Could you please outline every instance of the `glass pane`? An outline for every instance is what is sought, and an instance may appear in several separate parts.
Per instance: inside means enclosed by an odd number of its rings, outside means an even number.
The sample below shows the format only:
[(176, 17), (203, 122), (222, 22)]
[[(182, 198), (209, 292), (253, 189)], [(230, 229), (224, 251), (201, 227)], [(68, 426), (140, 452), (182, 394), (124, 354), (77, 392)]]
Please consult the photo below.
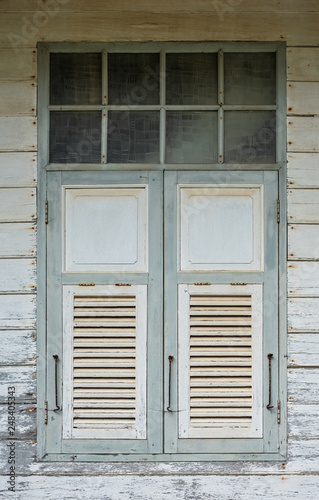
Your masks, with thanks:
[(60, 53), (56, 54), (50, 54), (50, 104), (55, 105), (89, 105), (100, 104), (102, 95), (101, 72), (101, 54), (92, 53), (80, 54), (64, 54)]
[(101, 163), (101, 113), (99, 112), (51, 112), (50, 117), (50, 163)]
[(231, 111), (225, 113), (225, 161), (236, 163), (272, 163), (276, 161), (276, 119), (275, 112), (271, 111), (247, 111), (241, 112)]
[(166, 122), (167, 126), (166, 139), (166, 163), (204, 163), (217, 162), (217, 112), (167, 112), (167, 118)]
[(144, 112), (124, 111), (118, 112), (110, 111), (108, 117), (108, 163), (159, 163), (159, 112)]
[(194, 53), (186, 54), (181, 52), (176, 54), (167, 54), (166, 59), (166, 75), (167, 79), (166, 90), (166, 103), (170, 105), (183, 105), (200, 105), (205, 104), (210, 105), (217, 104), (217, 54)]
[(225, 53), (225, 104), (252, 104), (276, 104), (276, 57), (275, 53)]
[(129, 104), (134, 105), (159, 104), (159, 54), (118, 54), (110, 53), (108, 56), (108, 76), (109, 96), (108, 100), (109, 104)]

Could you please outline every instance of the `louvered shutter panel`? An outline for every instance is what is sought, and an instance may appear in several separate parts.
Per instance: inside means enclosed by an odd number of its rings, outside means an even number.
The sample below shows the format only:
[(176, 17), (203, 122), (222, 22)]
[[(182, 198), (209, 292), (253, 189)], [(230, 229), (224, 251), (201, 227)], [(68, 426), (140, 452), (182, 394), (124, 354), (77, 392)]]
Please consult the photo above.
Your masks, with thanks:
[(188, 285), (180, 285), (179, 290), (180, 323), (179, 334), (179, 388), (180, 400), (179, 404), (180, 420), (179, 434), (181, 438), (216, 437), (257, 437), (261, 435), (261, 412), (262, 386), (260, 365), (261, 361), (262, 339), (262, 285), (237, 286), (225, 285), (196, 286)]
[(127, 438), (146, 439), (146, 411), (145, 407), (146, 379), (146, 285), (125, 287), (125, 291), (119, 289), (120, 287), (106, 285), (90, 287), (66, 286), (64, 292), (65, 311), (64, 316), (64, 341), (66, 348), (66, 359), (64, 373), (64, 434), (65, 438), (95, 437), (119, 439)]

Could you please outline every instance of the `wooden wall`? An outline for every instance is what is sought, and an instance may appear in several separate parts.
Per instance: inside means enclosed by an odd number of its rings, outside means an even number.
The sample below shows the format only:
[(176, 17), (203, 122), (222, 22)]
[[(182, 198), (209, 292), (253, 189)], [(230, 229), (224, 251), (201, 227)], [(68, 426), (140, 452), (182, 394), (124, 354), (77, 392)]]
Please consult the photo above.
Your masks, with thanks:
[[(319, 499), (319, 166), (319, 2), (315, 0), (225, 0), (221, 1), (207, 0), (93, 0), (0, 0), (0, 343), (1, 347), (0, 384), (0, 498), (73, 499), (92, 498), (116, 500), (173, 498), (178, 499), (251, 499), (260, 498)], [(287, 86), (288, 172), (288, 323), (289, 459), (283, 463), (230, 463), (166, 464), (40, 463), (35, 462), (36, 432), (36, 198), (37, 123), (36, 96), (37, 86), (36, 53), (37, 41), (188, 40), (287, 41)], [(7, 491), (7, 447), (8, 441), (6, 403), (7, 388), (14, 384), (17, 389), (17, 489), (21, 491), (15, 495)]]

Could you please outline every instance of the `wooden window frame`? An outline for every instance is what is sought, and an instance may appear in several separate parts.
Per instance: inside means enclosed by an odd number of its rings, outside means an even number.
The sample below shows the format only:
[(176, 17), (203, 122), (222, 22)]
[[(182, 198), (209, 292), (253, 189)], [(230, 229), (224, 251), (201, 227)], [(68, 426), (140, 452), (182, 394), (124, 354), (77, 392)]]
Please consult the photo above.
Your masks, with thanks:
[[(39, 148), (38, 157), (38, 269), (39, 276), (38, 293), (38, 406), (38, 459), (48, 461), (92, 460), (117, 461), (176, 461), (281, 460), (286, 458), (287, 424), (286, 353), (286, 333), (287, 329), (286, 308), (286, 125), (286, 89), (285, 58), (286, 48), (284, 43), (196, 43), (164, 43), (57, 43), (39, 44), (38, 50), (39, 98), (38, 114), (39, 118), (38, 139)], [(47, 408), (44, 404), (47, 399), (45, 379), (47, 371), (46, 350), (47, 346), (46, 329), (47, 304), (46, 299), (46, 239), (47, 221), (50, 221), (50, 209), (46, 211), (47, 189), (47, 174), (72, 171), (87, 172), (88, 175), (110, 170), (115, 171), (164, 171), (174, 171), (185, 170), (184, 164), (165, 164), (165, 113), (169, 107), (165, 105), (165, 88), (161, 85), (160, 105), (152, 107), (160, 110), (160, 164), (106, 164), (106, 142), (102, 141), (101, 155), (102, 159), (100, 164), (49, 164), (49, 109), (55, 110), (55, 106), (49, 106), (49, 53), (54, 52), (101, 52), (104, 61), (107, 57), (107, 51), (122, 52), (161, 52), (161, 73), (165, 72), (165, 52), (217, 52), (220, 56), (222, 65), (222, 50), (232, 52), (277, 52), (277, 104), (271, 108), (276, 110), (277, 125), (276, 132), (276, 162), (268, 164), (253, 164), (249, 163), (235, 164), (223, 163), (223, 131), (219, 124), (219, 163), (186, 165), (186, 169), (198, 171), (213, 171), (221, 173), (225, 171), (278, 171), (280, 207), (278, 211), (279, 237), (279, 267), (278, 271), (279, 291), (279, 315), (278, 376), (280, 381), (278, 399), (281, 409), (278, 413), (279, 431), (279, 449), (277, 453), (245, 453), (245, 449), (235, 454), (219, 453), (169, 453), (124, 455), (120, 453), (116, 456), (105, 453), (88, 453), (79, 449), (76, 457), (71, 453), (48, 453), (45, 421), (48, 417)], [(105, 111), (102, 121), (102, 137), (105, 137), (107, 110), (113, 108), (105, 102), (100, 106), (93, 107)], [(208, 108), (223, 114), (222, 108), (219, 104)], [(107, 86), (107, 75), (105, 70), (102, 76), (102, 87)], [(190, 107), (178, 106), (179, 110)], [(259, 109), (270, 107), (258, 106)]]

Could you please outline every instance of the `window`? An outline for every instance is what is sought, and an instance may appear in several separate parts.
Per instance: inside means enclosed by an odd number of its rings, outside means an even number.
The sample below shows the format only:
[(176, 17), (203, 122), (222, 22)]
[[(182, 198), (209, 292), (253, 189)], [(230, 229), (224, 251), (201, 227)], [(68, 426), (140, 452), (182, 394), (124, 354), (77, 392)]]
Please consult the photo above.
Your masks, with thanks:
[(40, 87), (40, 176), (43, 189), (41, 218), (46, 210), (39, 238), (45, 237), (46, 245), (40, 252), (40, 270), (47, 273), (44, 307), (40, 308), (39, 321), (47, 334), (39, 342), (43, 357), (39, 367), (39, 390), (41, 435), (38, 455), (46, 459), (157, 460), (199, 460), (278, 459), (283, 456), (284, 423), (281, 414), (284, 403), (284, 325), (280, 291), (283, 285), (284, 235), (280, 221), (279, 197), (285, 186), (284, 130), (279, 121), (284, 103), (281, 70), (283, 51), (282, 45), (123, 44), (72, 46), (53, 44), (41, 48), (39, 59), (42, 76)]

